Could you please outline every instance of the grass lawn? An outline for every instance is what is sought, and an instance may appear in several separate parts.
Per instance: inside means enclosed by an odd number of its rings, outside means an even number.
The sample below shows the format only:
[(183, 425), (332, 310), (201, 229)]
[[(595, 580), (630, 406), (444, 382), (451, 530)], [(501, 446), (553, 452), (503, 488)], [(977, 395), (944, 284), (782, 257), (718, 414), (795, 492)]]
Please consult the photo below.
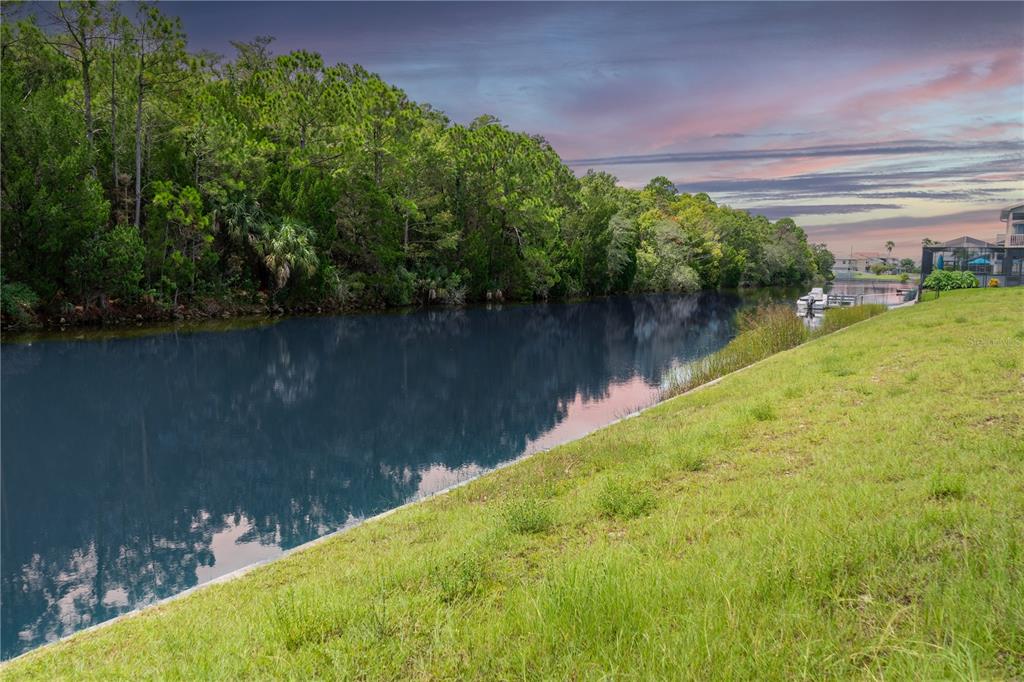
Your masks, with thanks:
[[(879, 274), (855, 272), (852, 279), (855, 280), (868, 280), (891, 281), (900, 282), (902, 279), (902, 275), (894, 274)], [(916, 283), (919, 279), (920, 275), (913, 273), (908, 273), (908, 283)], [(834, 280), (837, 281), (844, 281), (842, 280)]]
[(3, 678), (139, 678), (574, 679), (986, 678), (1024, 677), (1024, 288), (946, 292), (938, 300), (887, 313), (809, 343), (591, 435), (354, 530), (242, 577), (30, 654), (2, 669)]

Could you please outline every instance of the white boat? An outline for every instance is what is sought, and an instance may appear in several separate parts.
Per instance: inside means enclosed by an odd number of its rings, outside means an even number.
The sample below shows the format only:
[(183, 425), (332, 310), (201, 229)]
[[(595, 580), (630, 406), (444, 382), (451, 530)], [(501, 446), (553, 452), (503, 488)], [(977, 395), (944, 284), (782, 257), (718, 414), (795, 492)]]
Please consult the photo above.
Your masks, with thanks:
[(824, 292), (823, 288), (818, 287), (812, 289), (809, 293), (797, 299), (797, 314), (802, 317), (812, 317), (819, 316), (823, 314), (828, 305), (828, 295)]

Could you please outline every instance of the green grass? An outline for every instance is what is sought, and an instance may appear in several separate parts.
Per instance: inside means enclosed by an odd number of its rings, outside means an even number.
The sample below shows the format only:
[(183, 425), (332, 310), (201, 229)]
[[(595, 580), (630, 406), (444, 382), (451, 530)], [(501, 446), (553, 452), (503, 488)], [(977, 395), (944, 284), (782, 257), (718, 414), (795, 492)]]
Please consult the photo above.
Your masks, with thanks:
[(827, 334), (864, 320), (887, 311), (887, 306), (880, 304), (863, 304), (863, 305), (841, 308), (834, 308), (826, 311), (822, 324), (816, 331), (819, 334)]
[(739, 317), (739, 328), (737, 336), (718, 352), (686, 364), (677, 370), (677, 375), (663, 392), (663, 397), (675, 396), (712, 381), (778, 353), (795, 347), (812, 338), (828, 334), (887, 311), (887, 306), (879, 304), (871, 304), (826, 310), (821, 326), (812, 332), (794, 312), (791, 305), (776, 304), (756, 308), (743, 312)]
[(603, 517), (617, 519), (632, 519), (646, 514), (653, 510), (656, 504), (655, 497), (649, 488), (650, 482), (624, 479), (614, 475), (605, 482), (597, 498), (596, 508)]
[[(608, 679), (1020, 679), (1024, 673), (1024, 288), (947, 292), (937, 301), (893, 311), (802, 346), (593, 434), (331, 539), (241, 577), (27, 655), (2, 669), (4, 679)], [(979, 324), (956, 324), (958, 314)]]
[(541, 533), (547, 530), (553, 525), (553, 521), (549, 506), (542, 501), (532, 498), (524, 498), (509, 502), (506, 506), (504, 512), (505, 525), (511, 532), (520, 534)]
[[(868, 280), (891, 281), (901, 282), (904, 276), (897, 274), (879, 274), (856, 272), (853, 275), (852, 279), (857, 280)], [(908, 273), (908, 282), (912, 282), (916, 283), (919, 279), (920, 275), (916, 273)]]

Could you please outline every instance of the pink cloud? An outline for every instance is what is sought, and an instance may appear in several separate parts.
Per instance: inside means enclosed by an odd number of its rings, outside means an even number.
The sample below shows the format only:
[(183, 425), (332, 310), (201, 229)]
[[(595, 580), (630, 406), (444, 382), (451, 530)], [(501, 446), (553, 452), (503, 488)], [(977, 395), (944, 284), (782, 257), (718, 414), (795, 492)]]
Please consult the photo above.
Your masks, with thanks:
[[(968, 107), (975, 116), (983, 105), (1005, 110), (1005, 104), (990, 97), (991, 93), (1017, 87), (1019, 99), (1024, 98), (1024, 50), (1007, 50), (999, 52), (963, 52), (953, 55), (881, 63), (840, 74), (801, 75), (781, 84), (776, 80), (765, 82), (741, 79), (737, 82), (702, 83), (681, 101), (663, 97), (650, 103), (655, 113), (647, 115), (639, 131), (629, 135), (638, 139), (616, 141), (630, 142), (629, 153), (643, 153), (690, 148), (716, 135), (728, 133), (753, 135), (770, 130), (799, 129), (825, 131), (811, 139), (823, 141), (865, 138), (875, 142), (906, 137), (911, 126), (932, 124), (935, 117), (918, 111), (937, 102)], [(1012, 123), (991, 131), (1013, 132)], [(887, 123), (880, 134), (878, 118), (885, 116)], [(894, 120), (902, 120), (903, 127), (897, 127)]]
[(929, 104), (977, 96), (983, 93), (1014, 87), (1024, 88), (1024, 63), (1021, 52), (1016, 50), (992, 55), (980, 62), (962, 62), (951, 65), (945, 74), (917, 84), (896, 88), (875, 89), (848, 99), (833, 110), (842, 118), (873, 117)]

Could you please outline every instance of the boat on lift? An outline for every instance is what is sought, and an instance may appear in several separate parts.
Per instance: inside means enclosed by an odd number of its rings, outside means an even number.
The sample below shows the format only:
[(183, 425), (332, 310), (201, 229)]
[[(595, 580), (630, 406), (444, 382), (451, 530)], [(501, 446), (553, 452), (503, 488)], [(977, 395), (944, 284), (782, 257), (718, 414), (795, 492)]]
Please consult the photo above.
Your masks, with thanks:
[(828, 301), (829, 295), (825, 293), (823, 288), (817, 287), (812, 289), (809, 293), (802, 296), (797, 299), (797, 315), (803, 317), (816, 317), (824, 314), (825, 309), (828, 307)]

